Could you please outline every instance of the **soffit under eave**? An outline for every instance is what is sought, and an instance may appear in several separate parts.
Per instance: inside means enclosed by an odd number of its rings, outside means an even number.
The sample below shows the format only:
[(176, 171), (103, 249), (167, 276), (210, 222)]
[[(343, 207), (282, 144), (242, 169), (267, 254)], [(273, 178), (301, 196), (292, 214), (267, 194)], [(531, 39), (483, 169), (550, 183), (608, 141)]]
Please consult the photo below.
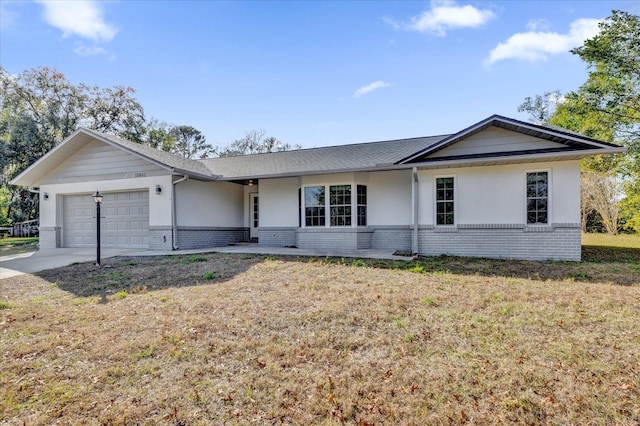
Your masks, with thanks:
[(411, 165), (421, 170), (432, 169), (473, 167), (533, 163), (580, 160), (585, 157), (593, 155), (607, 155), (625, 152), (624, 148), (618, 149), (609, 149), (600, 151), (592, 150), (575, 151), (556, 153), (550, 153), (532, 156), (528, 155), (480, 158), (460, 160), (428, 161), (417, 163), (407, 163), (407, 165)]

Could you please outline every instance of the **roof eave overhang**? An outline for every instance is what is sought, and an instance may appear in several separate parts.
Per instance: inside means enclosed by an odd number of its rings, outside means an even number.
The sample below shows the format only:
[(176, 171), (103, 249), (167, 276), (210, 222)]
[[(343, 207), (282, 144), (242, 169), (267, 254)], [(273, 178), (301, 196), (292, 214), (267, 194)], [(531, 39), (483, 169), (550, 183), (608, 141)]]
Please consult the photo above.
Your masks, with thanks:
[(485, 165), (514, 164), (526, 162), (563, 161), (580, 159), (587, 156), (602, 154), (613, 154), (626, 152), (625, 148), (621, 147), (619, 148), (596, 149), (590, 150), (567, 150), (567, 152), (557, 152), (504, 156), (462, 159), (456, 159), (436, 161), (433, 160), (406, 164), (379, 164), (371, 167), (346, 169), (334, 169), (310, 171), (306, 172), (302, 171), (286, 173), (224, 177), (220, 177), (220, 181), (240, 181), (252, 179), (263, 179), (284, 178), (330, 174), (401, 170), (410, 169), (414, 167), (421, 169), (428, 169), (447, 168), (480, 166)]
[(207, 181), (212, 181), (221, 180), (222, 176), (218, 175), (206, 175), (182, 169), (176, 168), (171, 168), (172, 174), (176, 175), (180, 175), (182, 176), (187, 175), (191, 178), (196, 180)]

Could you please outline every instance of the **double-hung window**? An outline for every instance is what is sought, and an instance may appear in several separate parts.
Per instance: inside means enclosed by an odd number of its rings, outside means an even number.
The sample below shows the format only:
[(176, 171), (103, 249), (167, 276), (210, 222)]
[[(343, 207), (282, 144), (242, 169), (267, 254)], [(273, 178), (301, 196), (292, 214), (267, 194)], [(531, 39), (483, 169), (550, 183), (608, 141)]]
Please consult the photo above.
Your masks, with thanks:
[(548, 172), (532, 172), (527, 174), (526, 178), (527, 182), (526, 192), (527, 214), (527, 224), (548, 224), (548, 202), (549, 192), (548, 185), (549, 181), (548, 176)]
[(357, 185), (357, 226), (367, 226), (367, 187), (364, 185)]
[(436, 178), (436, 225), (454, 225), (455, 221), (454, 204), (455, 200), (454, 189), (454, 177), (443, 177), (439, 178)]
[(330, 199), (330, 226), (351, 226), (352, 221), (351, 219), (352, 211), (351, 204), (352, 200), (351, 193), (351, 185), (338, 185), (329, 187)]
[(325, 226), (325, 186), (312, 186), (304, 188), (305, 200), (305, 226)]
[[(305, 214), (300, 221), (304, 223), (304, 227), (322, 227), (326, 226), (337, 227), (352, 227), (354, 223), (358, 226), (366, 226), (367, 222), (367, 193), (365, 185), (356, 185), (347, 184), (343, 185), (328, 185), (308, 186), (303, 188), (304, 197), (300, 196), (300, 203), (304, 198), (304, 209), (301, 205), (300, 212)], [(328, 211), (328, 222), (326, 219)]]

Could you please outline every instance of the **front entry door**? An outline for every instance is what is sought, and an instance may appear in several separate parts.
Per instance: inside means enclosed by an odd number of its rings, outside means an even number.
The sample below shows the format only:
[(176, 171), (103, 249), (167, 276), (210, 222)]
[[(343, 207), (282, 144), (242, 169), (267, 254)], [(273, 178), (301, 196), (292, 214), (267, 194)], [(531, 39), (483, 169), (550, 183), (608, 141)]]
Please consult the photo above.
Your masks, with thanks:
[(250, 239), (258, 239), (259, 215), (259, 197), (257, 193), (251, 193), (250, 196)]

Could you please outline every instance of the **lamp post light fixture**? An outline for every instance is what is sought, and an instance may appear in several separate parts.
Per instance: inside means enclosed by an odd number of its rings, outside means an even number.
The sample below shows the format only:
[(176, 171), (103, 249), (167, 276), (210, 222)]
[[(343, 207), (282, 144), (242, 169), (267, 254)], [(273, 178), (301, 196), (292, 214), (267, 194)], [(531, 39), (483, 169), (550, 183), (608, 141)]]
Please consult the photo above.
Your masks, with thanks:
[(97, 225), (96, 232), (97, 236), (96, 253), (96, 262), (97, 266), (100, 266), (100, 245), (101, 247), (100, 240), (100, 224), (101, 208), (101, 204), (103, 199), (103, 195), (98, 191), (93, 195), (94, 200), (96, 204), (96, 213)]

